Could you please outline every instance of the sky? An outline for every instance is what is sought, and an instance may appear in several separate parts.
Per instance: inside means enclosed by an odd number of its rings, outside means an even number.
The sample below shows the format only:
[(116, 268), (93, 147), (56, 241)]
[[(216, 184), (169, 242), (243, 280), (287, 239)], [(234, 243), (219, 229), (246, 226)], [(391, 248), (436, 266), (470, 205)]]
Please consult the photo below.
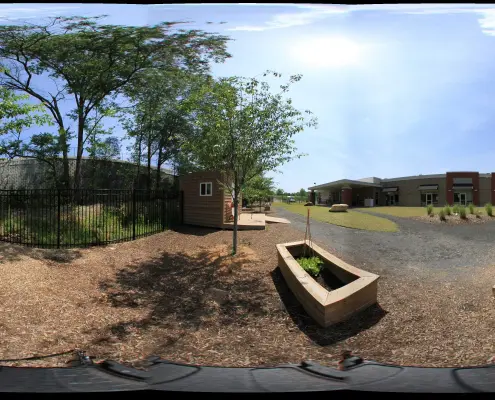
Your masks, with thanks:
[[(156, 5), (80, 4), (0, 4), (0, 23), (14, 23), (20, 19), (37, 19), (52, 15), (109, 15), (106, 22), (127, 25), (150, 25), (165, 21), (189, 21), (183, 27), (213, 31), (232, 37), (227, 49), (233, 56), (224, 63), (211, 66), (214, 76), (256, 76), (268, 69), (277, 71), (284, 77), (294, 74), (303, 74), (302, 80), (293, 86), (289, 94), (298, 110), (310, 109), (318, 119), (318, 128), (307, 129), (294, 137), (298, 151), (307, 155), (280, 167), (278, 173), (271, 173), (278, 187), (290, 192), (343, 178), (356, 179), (373, 176), (382, 178), (461, 171), (495, 172), (494, 136), (495, 128), (495, 5), (434, 4), (374, 5), (233, 4)], [(119, 136), (125, 133), (115, 124), (115, 131)], [(42, 77), (37, 84), (46, 85)]]

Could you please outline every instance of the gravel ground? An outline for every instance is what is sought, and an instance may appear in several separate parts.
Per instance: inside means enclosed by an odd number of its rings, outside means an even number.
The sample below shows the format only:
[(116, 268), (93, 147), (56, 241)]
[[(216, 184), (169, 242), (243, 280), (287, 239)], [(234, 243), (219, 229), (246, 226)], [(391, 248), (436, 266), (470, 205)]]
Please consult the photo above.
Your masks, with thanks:
[[(473, 268), (487, 266), (493, 263), (495, 252), (493, 244), (495, 240), (495, 223), (452, 225), (431, 224), (416, 220), (383, 215), (370, 212), (368, 213), (392, 220), (398, 224), (400, 230), (396, 232), (375, 232), (350, 229), (312, 220), (311, 225), (312, 239), (331, 249), (347, 261), (372, 272), (404, 275), (409, 271), (413, 273), (438, 273), (455, 278), (461, 274), (472, 274)], [(281, 208), (277, 208), (278, 215), (290, 220), (293, 228), (304, 232), (306, 223), (305, 217), (288, 211)]]

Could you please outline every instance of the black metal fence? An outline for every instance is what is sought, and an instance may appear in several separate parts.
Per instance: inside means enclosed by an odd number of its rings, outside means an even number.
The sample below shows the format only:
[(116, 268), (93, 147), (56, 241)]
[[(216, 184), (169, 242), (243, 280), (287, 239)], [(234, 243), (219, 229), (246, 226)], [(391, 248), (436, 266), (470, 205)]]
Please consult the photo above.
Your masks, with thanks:
[(179, 197), (163, 191), (147, 190), (92, 190), (88, 189), (72, 190), (53, 190), (38, 189), (34, 190), (0, 190), (0, 241), (15, 243), (44, 248), (60, 248), (93, 246), (132, 240), (169, 229), (181, 222), (180, 204)]

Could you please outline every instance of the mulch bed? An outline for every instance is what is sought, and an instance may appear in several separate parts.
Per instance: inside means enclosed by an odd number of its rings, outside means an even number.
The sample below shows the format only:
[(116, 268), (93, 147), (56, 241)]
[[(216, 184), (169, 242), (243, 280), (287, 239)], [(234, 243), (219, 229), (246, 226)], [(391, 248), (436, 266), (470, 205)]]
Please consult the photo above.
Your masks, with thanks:
[[(365, 358), (388, 363), (429, 366), (455, 366), (484, 364), (495, 352), (495, 315), (491, 293), (491, 285), (495, 268), (489, 266), (461, 281), (435, 271), (410, 271), (399, 278), (385, 275), (380, 278), (378, 304), (342, 323), (326, 329), (318, 327), (307, 315), (287, 287), (277, 267), (276, 243), (301, 240), (305, 235), (288, 225), (274, 224), (266, 231), (241, 231), (239, 255), (233, 259), (229, 254), (232, 232), (187, 227), (178, 232), (166, 232), (131, 242), (104, 247), (69, 251), (44, 251), (0, 243), (0, 359), (16, 358), (55, 353), (76, 348), (83, 348), (98, 361), (108, 358), (136, 366), (146, 357), (153, 354), (173, 361), (206, 365), (245, 366), (273, 365), (310, 359), (326, 365), (336, 366), (342, 351), (349, 350)], [(2, 363), (2, 365), (33, 366), (65, 366), (70, 357), (58, 357), (39, 361)]]
[(426, 215), (417, 217), (411, 217), (411, 219), (419, 220), (420, 221), (429, 223), (449, 225), (469, 224), (478, 223), (476, 224), (484, 223), (492, 221), (495, 221), (495, 217), (490, 217), (486, 215), (481, 215), (478, 217), (472, 214), (467, 214), (466, 219), (462, 219), (459, 215), (455, 215), (445, 216), (446, 221), (441, 221), (438, 215), (434, 215), (430, 216)]

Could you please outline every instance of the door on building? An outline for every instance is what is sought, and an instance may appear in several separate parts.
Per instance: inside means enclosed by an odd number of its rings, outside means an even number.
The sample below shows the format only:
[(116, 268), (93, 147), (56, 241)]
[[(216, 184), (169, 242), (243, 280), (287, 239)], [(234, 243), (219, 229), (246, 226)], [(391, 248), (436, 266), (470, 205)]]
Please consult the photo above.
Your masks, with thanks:
[(389, 205), (394, 206), (395, 204), (395, 195), (391, 194), (393, 195), (389, 195)]
[(433, 194), (431, 193), (426, 193), (426, 204), (427, 206), (431, 204), (433, 204)]
[(467, 201), (468, 201), (467, 197), (467, 193), (463, 192), (454, 192), (454, 204), (456, 204), (463, 205), (463, 206), (467, 205)]

